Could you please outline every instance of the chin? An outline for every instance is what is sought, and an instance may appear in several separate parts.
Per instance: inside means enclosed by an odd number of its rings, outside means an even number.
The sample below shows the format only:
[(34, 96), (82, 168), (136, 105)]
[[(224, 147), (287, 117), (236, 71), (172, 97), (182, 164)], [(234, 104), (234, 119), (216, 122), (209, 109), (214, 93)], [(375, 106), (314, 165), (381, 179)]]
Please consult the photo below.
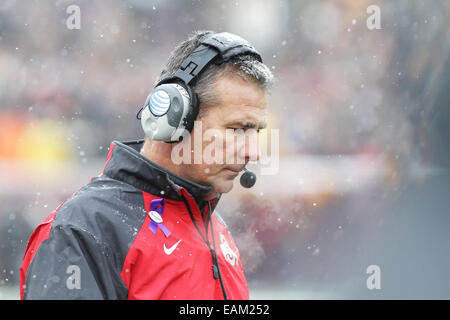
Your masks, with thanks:
[(220, 193), (227, 193), (231, 191), (233, 187), (233, 180), (229, 180), (227, 181), (221, 182), (216, 185), (214, 185), (215, 192)]

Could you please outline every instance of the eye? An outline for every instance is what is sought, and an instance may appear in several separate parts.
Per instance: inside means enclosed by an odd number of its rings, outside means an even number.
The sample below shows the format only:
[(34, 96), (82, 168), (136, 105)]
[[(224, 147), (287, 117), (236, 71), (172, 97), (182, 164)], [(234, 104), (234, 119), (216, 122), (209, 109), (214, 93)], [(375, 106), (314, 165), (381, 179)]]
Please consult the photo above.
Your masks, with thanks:
[[(254, 129), (252, 128), (236, 128), (228, 127), (227, 129), (235, 131), (233, 132), (236, 133), (242, 133), (246, 132), (251, 129)], [(260, 133), (262, 129), (255, 129), (255, 130), (258, 134)]]
[(238, 130), (245, 131), (243, 128), (236, 128), (230, 127), (226, 129), (231, 130), (232, 130), (236, 133), (237, 133), (240, 131)]

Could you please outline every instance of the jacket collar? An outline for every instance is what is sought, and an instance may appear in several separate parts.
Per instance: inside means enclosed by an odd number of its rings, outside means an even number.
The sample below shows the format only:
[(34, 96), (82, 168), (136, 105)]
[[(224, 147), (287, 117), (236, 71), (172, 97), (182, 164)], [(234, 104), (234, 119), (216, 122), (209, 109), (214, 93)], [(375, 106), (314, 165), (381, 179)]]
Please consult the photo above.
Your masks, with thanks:
[[(103, 172), (107, 176), (127, 183), (139, 189), (154, 195), (173, 200), (182, 200), (178, 191), (177, 193), (177, 188), (183, 187), (195, 200), (201, 210), (205, 203), (202, 199), (213, 191), (213, 187), (201, 185), (181, 177), (169, 171), (139, 154), (145, 140), (141, 140), (127, 141), (122, 142), (116, 141), (111, 142), (108, 157)], [(220, 194), (218, 198), (210, 202), (214, 211), (220, 197)]]

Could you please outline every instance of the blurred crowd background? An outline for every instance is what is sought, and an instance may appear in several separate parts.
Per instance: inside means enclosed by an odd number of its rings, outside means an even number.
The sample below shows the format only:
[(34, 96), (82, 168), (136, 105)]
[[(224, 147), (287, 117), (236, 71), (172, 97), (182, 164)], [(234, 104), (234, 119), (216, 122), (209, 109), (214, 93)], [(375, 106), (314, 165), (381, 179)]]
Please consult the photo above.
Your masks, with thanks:
[[(276, 77), (276, 83), (271, 95), (268, 133), (273, 129), (279, 129), (279, 171), (271, 175), (259, 175), (255, 188), (244, 190), (237, 182), (231, 193), (223, 196), (217, 210), (228, 223), (241, 253), (249, 284), (251, 298), (320, 298), (369, 299), (450, 298), (450, 259), (448, 247), (450, 240), (450, 96), (449, 92), (450, 2), (433, 0), (367, 1), (363, 0), (317, 1), (284, 0), (278, 1), (125, 0), (103, 1), (72, 0), (28, 1), (2, 0), (0, 8), (0, 299), (18, 299), (18, 272), (28, 239), (38, 223), (64, 200), (102, 170), (110, 142), (142, 138), (143, 134), (136, 116), (171, 50), (193, 30), (229, 31), (246, 38), (258, 49)], [(381, 272), (381, 290), (369, 290), (366, 285), (368, 265), (379, 265)], [(68, 5), (77, 4), (81, 10), (81, 29), (69, 30), (66, 25)], [(381, 29), (370, 30), (366, 25), (368, 5), (380, 6)]]

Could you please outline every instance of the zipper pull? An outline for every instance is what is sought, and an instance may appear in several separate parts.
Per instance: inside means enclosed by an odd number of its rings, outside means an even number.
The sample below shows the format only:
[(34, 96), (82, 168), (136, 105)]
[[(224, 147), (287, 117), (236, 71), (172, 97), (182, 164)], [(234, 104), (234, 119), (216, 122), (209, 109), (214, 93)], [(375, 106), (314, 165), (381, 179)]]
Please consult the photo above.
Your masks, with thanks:
[(219, 269), (216, 262), (215, 252), (211, 247), (208, 240), (208, 242), (207, 243), (210, 249), (210, 251), (212, 259), (213, 264), (212, 265), (213, 275), (214, 279), (218, 279), (219, 277)]
[(214, 279), (218, 279), (219, 278), (218, 269), (218, 268), (214, 262), (212, 266), (213, 274)]

